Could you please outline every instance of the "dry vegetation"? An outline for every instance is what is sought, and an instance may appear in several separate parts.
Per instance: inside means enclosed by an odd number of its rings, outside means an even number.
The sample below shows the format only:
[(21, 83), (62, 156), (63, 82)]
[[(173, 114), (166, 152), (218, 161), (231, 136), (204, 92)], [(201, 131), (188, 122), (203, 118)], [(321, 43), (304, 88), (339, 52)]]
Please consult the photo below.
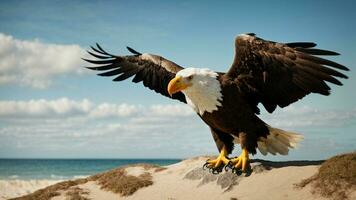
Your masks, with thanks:
[(71, 187), (73, 188), (69, 188), (71, 189), (67, 191), (65, 195), (66, 195), (66, 200), (91, 200), (88, 198), (81, 195), (88, 195), (89, 193), (88, 191), (84, 191), (84, 190), (78, 187)]
[(332, 199), (337, 200), (342, 200), (346, 199), (349, 193), (356, 190), (356, 152), (345, 154), (336, 156), (329, 159), (322, 164), (317, 174), (309, 178), (304, 180), (300, 183), (297, 186), (302, 188), (309, 184), (311, 184), (313, 188), (313, 192)]
[(149, 173), (144, 173), (137, 177), (135, 176), (127, 175), (124, 168), (131, 167), (143, 167), (145, 171), (152, 169), (155, 173), (166, 169), (157, 165), (143, 164), (134, 164), (136, 165), (123, 166), (109, 171), (91, 176), (87, 178), (65, 181), (49, 186), (43, 189), (38, 190), (31, 194), (16, 198), (11, 199), (14, 200), (48, 200), (55, 196), (61, 195), (60, 191), (65, 191), (71, 188), (66, 194), (67, 198), (71, 200), (87, 200), (87, 198), (81, 196), (82, 192), (81, 194), (79, 190), (72, 189), (71, 187), (79, 185), (84, 184), (90, 181), (97, 181), (102, 188), (122, 195), (127, 196), (132, 194), (142, 187), (146, 187), (153, 184), (152, 177)]
[(127, 196), (132, 194), (138, 190), (138, 189), (149, 186), (153, 184), (152, 177), (149, 173), (145, 173), (138, 176), (127, 175), (124, 169), (117, 169), (106, 173), (99, 177), (97, 181), (101, 187), (103, 189), (111, 191), (115, 193), (118, 193), (124, 196)]
[[(97, 182), (101, 185), (101, 188), (110, 191), (121, 194), (123, 196), (128, 196), (132, 194), (138, 190), (138, 189), (152, 185), (153, 183), (151, 174), (147, 172), (142, 174), (138, 176), (127, 175), (125, 171), (125, 167), (121, 167), (116, 169), (93, 176)], [(147, 171), (152, 169), (155, 173), (167, 169), (157, 165), (145, 164), (137, 164), (135, 165), (130, 165), (130, 167), (141, 167)]]
[(16, 198), (11, 199), (14, 200), (48, 200), (55, 196), (61, 195), (60, 194), (59, 190), (60, 191), (66, 190), (71, 187), (76, 185), (83, 184), (89, 181), (90, 180), (90, 176), (89, 178), (73, 180), (66, 181), (55, 184), (47, 187), (43, 189), (38, 190), (31, 194)]

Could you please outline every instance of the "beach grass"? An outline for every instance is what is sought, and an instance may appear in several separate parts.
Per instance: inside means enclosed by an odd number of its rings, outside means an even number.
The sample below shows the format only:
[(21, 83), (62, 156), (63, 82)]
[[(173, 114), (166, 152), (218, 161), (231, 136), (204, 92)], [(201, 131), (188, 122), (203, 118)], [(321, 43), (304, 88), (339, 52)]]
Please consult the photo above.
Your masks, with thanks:
[(356, 152), (340, 155), (335, 156), (325, 161), (320, 167), (317, 174), (309, 178), (302, 181), (301, 183), (297, 184), (297, 187), (304, 187), (307, 185), (311, 184), (313, 189), (313, 193), (321, 194), (321, 196), (336, 200), (343, 200), (347, 199), (348, 193), (356, 190)]

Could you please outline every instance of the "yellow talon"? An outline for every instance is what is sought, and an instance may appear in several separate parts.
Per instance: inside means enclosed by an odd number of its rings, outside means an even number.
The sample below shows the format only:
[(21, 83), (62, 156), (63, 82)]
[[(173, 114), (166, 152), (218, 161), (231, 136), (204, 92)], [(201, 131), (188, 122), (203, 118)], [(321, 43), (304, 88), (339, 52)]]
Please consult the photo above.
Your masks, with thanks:
[(231, 159), (231, 163), (234, 167), (236, 169), (240, 169), (240, 167), (242, 171), (245, 171), (250, 168), (249, 163), (249, 155), (247, 149), (243, 148), (245, 149), (242, 149), (242, 152), (239, 157)]
[(221, 167), (223, 164), (223, 166), (227, 165), (230, 161), (227, 157), (228, 154), (226, 149), (227, 148), (223, 147), (219, 155), (216, 159), (210, 160), (207, 161), (207, 167), (210, 168), (216, 169)]

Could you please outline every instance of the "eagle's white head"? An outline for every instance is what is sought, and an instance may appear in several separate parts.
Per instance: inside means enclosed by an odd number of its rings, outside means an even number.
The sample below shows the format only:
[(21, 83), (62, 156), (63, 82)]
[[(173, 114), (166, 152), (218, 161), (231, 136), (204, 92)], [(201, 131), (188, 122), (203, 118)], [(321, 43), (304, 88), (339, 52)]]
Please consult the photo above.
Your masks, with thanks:
[(221, 106), (222, 96), (220, 83), (217, 79), (218, 74), (210, 69), (186, 68), (177, 73), (174, 79), (169, 82), (168, 89), (168, 93), (171, 95), (180, 91), (185, 95), (188, 104), (193, 107), (193, 109), (201, 115), (205, 112), (212, 112), (218, 109), (218, 106)]

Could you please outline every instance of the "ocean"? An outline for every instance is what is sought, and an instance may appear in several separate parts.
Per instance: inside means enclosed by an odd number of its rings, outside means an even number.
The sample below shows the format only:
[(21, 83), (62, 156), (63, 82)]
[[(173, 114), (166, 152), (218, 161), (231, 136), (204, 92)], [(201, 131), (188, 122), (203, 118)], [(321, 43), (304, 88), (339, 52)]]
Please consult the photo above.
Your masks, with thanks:
[(180, 161), (179, 159), (0, 159), (0, 180), (12, 180), (14, 179), (29, 180), (50, 179), (48, 180), (69, 179), (87, 176), (122, 166), (125, 165), (139, 163), (145, 163), (156, 164), (161, 166), (168, 165), (176, 163)]
[(176, 159), (0, 159), (0, 200), (3, 199), (19, 196), (30, 193), (36, 190), (64, 180), (81, 178), (125, 165), (139, 163), (145, 163), (156, 164), (161, 166), (173, 164), (182, 160)]

